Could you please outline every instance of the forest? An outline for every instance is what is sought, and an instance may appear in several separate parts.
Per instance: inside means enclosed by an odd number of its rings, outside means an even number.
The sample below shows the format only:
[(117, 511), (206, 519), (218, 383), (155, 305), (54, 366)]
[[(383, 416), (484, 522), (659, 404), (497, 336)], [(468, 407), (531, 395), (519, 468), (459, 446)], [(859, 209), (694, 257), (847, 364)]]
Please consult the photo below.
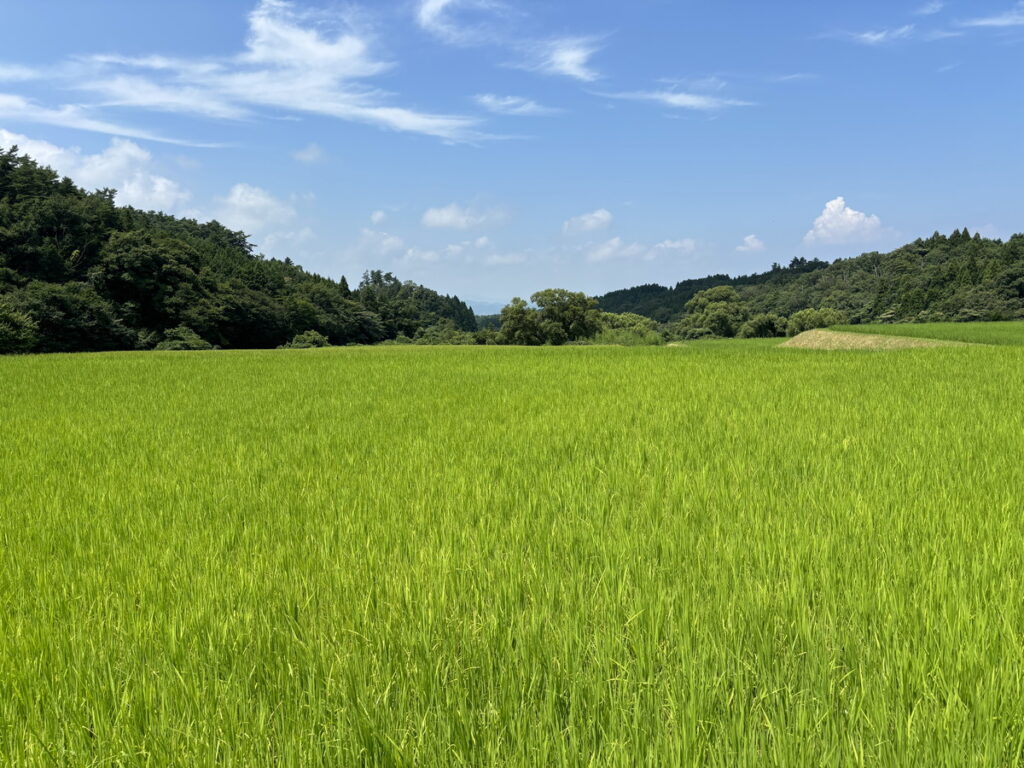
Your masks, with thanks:
[(115, 190), (86, 191), (14, 149), (0, 152), (0, 353), (267, 348), (365, 344), (649, 345), (702, 338), (774, 337), (837, 324), (1012, 320), (1024, 317), (1024, 234), (1003, 242), (960, 230), (947, 237), (938, 233), (885, 254), (875, 252), (833, 262), (798, 257), (760, 274), (736, 277), (722, 274), (682, 281), (671, 287), (644, 285), (595, 298), (564, 289), (546, 289), (511, 301), (498, 316), (477, 318), (467, 303), (377, 269), (365, 273), (357, 286), (308, 272), (291, 261), (263, 257), (244, 233), (231, 230), (214, 221), (206, 223), (115, 205)]
[(776, 264), (766, 273), (737, 277), (722, 275), (678, 282), (673, 288), (651, 284), (608, 293), (597, 300), (604, 311), (638, 313), (662, 323), (673, 323), (693, 313), (686, 306), (699, 292), (725, 285), (733, 288), (738, 299), (748, 305), (751, 313), (787, 316), (811, 308), (832, 308), (851, 324), (871, 323), (1006, 320), (1024, 317), (1024, 235), (1017, 234), (1005, 242), (973, 235), (964, 229), (947, 236), (937, 233), (927, 239), (921, 239), (885, 254), (874, 252), (832, 262), (794, 258), (786, 268)]
[(413, 337), (423, 329), (438, 325), (465, 333), (477, 330), (474, 314), (465, 302), (379, 271), (366, 272), (358, 286), (351, 289), (344, 277), (337, 281), (309, 273), (292, 262), (261, 257), (244, 233), (232, 231), (216, 222), (202, 223), (115, 205), (113, 190), (85, 191), (13, 148), (0, 152), (0, 352), (65, 352), (150, 349), (270, 348), (322, 338), (335, 345), (376, 343), (404, 336)]

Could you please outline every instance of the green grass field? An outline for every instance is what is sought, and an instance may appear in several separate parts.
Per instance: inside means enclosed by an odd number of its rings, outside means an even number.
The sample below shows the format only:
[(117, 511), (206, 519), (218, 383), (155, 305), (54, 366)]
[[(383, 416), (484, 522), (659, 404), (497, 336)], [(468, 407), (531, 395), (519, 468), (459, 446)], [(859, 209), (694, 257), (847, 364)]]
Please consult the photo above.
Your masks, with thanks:
[(838, 331), (934, 339), (993, 345), (1024, 346), (1024, 321), (1004, 322), (938, 323), (908, 324), (892, 324), (841, 326), (834, 328)]
[(670, 348), (360, 348), (286, 352), (149, 353), (0, 358), (0, 766), (1009, 766), (1024, 763), (1024, 349), (965, 347), (870, 353), (801, 351), (735, 342)]

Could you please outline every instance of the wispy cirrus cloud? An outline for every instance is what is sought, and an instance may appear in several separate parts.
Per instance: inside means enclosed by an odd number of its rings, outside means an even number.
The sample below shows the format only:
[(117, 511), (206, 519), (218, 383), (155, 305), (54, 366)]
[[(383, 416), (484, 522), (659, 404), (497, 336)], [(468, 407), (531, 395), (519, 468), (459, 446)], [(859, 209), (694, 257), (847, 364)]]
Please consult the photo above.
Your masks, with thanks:
[(915, 14), (921, 16), (929, 16), (937, 14), (943, 11), (946, 5), (943, 0), (930, 0), (919, 7), (915, 10)]
[(877, 30), (871, 30), (863, 32), (850, 32), (840, 33), (838, 36), (856, 43), (869, 46), (880, 46), (907, 39), (913, 36), (916, 28), (912, 23), (900, 27), (888, 28)]
[(564, 37), (530, 44), (524, 47), (525, 57), (516, 67), (549, 75), (563, 76), (586, 82), (592, 82), (601, 78), (601, 74), (591, 65), (590, 61), (602, 48), (599, 37)]
[(712, 112), (731, 107), (752, 106), (752, 103), (708, 94), (666, 90), (658, 91), (640, 91), (617, 93), (606, 93), (598, 94), (608, 98), (628, 100), (645, 101), (656, 103), (673, 108)]
[(507, 6), (494, 0), (420, 0), (416, 12), (416, 21), (421, 28), (450, 44), (459, 45), (475, 45), (493, 42), (501, 36), (499, 28), (494, 19), (495, 14), (507, 16), (510, 10)]
[(14, 94), (0, 93), (0, 119), (28, 123), (54, 126), (116, 136), (173, 144), (181, 146), (206, 147), (215, 147), (219, 145), (171, 138), (133, 127), (104, 120), (94, 115), (93, 110), (77, 105), (65, 105), (55, 108), (42, 106), (36, 102)]
[(589, 82), (599, 79), (601, 75), (591, 64), (591, 59), (601, 48), (601, 38), (594, 36), (566, 36), (542, 39), (512, 31), (515, 17), (523, 14), (500, 0), (418, 0), (415, 13), (417, 24), (424, 30), (446, 43), (459, 46), (491, 46), (511, 51), (517, 58), (508, 65), (514, 68)]
[(1014, 7), (1003, 13), (993, 15), (974, 18), (961, 22), (961, 26), (979, 28), (1003, 28), (1020, 26), (1024, 26), (1024, 2), (1018, 2)]
[(45, 76), (41, 71), (23, 66), (0, 63), (0, 82), (19, 82), (40, 79)]
[[(304, 10), (288, 0), (260, 0), (248, 16), (248, 31), (243, 50), (232, 56), (196, 59), (158, 56), (130, 57), (109, 54), (79, 57), (56, 69), (52, 81), (59, 86), (90, 95), (95, 100), (90, 109), (130, 108), (226, 120), (255, 119), (267, 113), (308, 114), (371, 125), (395, 131), (417, 133), (454, 141), (470, 141), (487, 137), (477, 130), (480, 120), (471, 116), (425, 112), (396, 104), (394, 95), (367, 84), (370, 79), (394, 69), (394, 64), (374, 55), (374, 35), (355, 27), (345, 14)], [(14, 102), (8, 97), (3, 115), (16, 112), (25, 119), (138, 138), (156, 138), (89, 115), (83, 107), (63, 107), (57, 111)], [(25, 72), (8, 71), (8, 79)]]
[(563, 110), (544, 106), (528, 98), (513, 96), (499, 96), (492, 94), (480, 94), (475, 97), (475, 101), (482, 107), (493, 113), (498, 114), (516, 116), (546, 116), (558, 114)]

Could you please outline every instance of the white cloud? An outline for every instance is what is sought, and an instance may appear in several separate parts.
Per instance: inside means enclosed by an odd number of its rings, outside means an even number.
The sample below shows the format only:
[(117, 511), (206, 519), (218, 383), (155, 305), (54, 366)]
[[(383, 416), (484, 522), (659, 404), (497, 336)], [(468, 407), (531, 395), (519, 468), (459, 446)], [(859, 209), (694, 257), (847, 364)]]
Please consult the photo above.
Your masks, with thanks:
[[(347, 14), (307, 10), (287, 0), (260, 0), (248, 17), (249, 28), (244, 50), (233, 56), (197, 59), (103, 55), (74, 59), (52, 76), (53, 83), (96, 96), (100, 101), (96, 106), (124, 106), (219, 119), (251, 119), (264, 110), (288, 113), (313, 114), (395, 130), (429, 135), (456, 142), (487, 138), (475, 129), (481, 121), (469, 116), (423, 112), (393, 104), (393, 96), (364, 82), (394, 67), (373, 55), (373, 35), (354, 27)], [(137, 138), (167, 140), (103, 121), (81, 106), (47, 109), (14, 96), (0, 96), (0, 116)]]
[[(504, 9), (501, 4), (492, 0), (420, 0), (415, 17), (420, 27), (448, 43), (458, 45), (475, 45), (493, 41), (497, 36), (497, 32), (488, 18), (481, 19), (479, 12), (490, 13)], [(460, 11), (463, 15), (458, 19), (454, 18)]]
[(33, 80), (42, 78), (43, 74), (30, 68), (17, 65), (0, 64), (0, 82), (16, 82)]
[[(163, 85), (138, 75), (112, 74), (96, 79), (86, 79), (78, 83), (78, 89), (99, 95), (101, 101), (99, 106), (136, 107), (165, 112), (184, 112), (217, 119), (242, 119), (251, 116), (251, 110), (217, 93), (214, 89), (204, 86), (171, 84)], [(128, 59), (116, 59), (112, 57), (102, 57), (105, 63), (120, 62), (127, 66), (143, 66)], [(200, 78), (211, 73), (205, 70), (197, 74)]]
[(322, 148), (316, 143), (310, 143), (309, 145), (293, 153), (293, 158), (298, 161), (305, 164), (312, 165), (321, 162), (326, 158), (326, 154)]
[(577, 232), (589, 232), (607, 229), (611, 224), (613, 220), (613, 216), (610, 211), (604, 209), (600, 209), (593, 212), (584, 214), (567, 220), (563, 225), (563, 230), (566, 233)]
[(422, 221), (424, 226), (436, 228), (469, 229), (481, 225), (498, 217), (495, 213), (479, 212), (455, 203), (442, 207), (429, 209), (423, 214)]
[(233, 186), (226, 198), (221, 199), (216, 218), (227, 227), (250, 234), (265, 232), (269, 229), (289, 222), (296, 217), (296, 210), (289, 204), (276, 198), (270, 193), (262, 188), (243, 183), (239, 183)]
[(915, 25), (906, 25), (898, 28), (886, 29), (874, 31), (868, 31), (860, 33), (849, 33), (845, 36), (852, 41), (860, 44), (872, 46), (877, 46), (886, 44), (911, 37), (915, 29)]
[(440, 261), (443, 255), (435, 250), (423, 249), (414, 247), (407, 250), (401, 259), (407, 262), (419, 262), (434, 263)]
[(157, 210), (169, 213), (184, 213), (184, 207), (191, 195), (175, 181), (153, 172), (151, 154), (130, 140), (113, 138), (107, 149), (97, 154), (84, 154), (79, 148), (66, 148), (0, 129), (0, 147), (9, 147), (15, 145), (42, 165), (49, 166), (62, 175), (70, 177), (79, 185), (87, 189), (113, 188), (117, 190), (116, 200), (119, 204), (132, 206), (145, 210)]
[(765, 250), (765, 243), (756, 236), (752, 234), (744, 237), (742, 244), (736, 248), (737, 251), (742, 252), (757, 252)]
[(945, 2), (942, 0), (931, 0), (918, 8), (915, 12), (918, 15), (927, 16), (939, 13), (945, 8)]
[(529, 59), (521, 66), (525, 69), (551, 75), (565, 76), (586, 82), (593, 82), (602, 76), (590, 66), (590, 59), (601, 50), (598, 39), (591, 37), (565, 37), (531, 44), (526, 47)]
[(863, 213), (848, 207), (843, 197), (839, 197), (827, 203), (823, 212), (815, 221), (812, 229), (805, 235), (804, 242), (809, 245), (828, 245), (869, 241), (881, 234), (882, 226), (880, 219), (876, 216)]
[(67, 105), (55, 109), (43, 106), (17, 95), (0, 93), (0, 119), (55, 126), (124, 137), (189, 146), (211, 146), (211, 145), (166, 138), (152, 133), (112, 123), (92, 117), (87, 110), (79, 106)]
[(648, 101), (659, 103), (667, 107), (705, 111), (715, 111), (734, 106), (751, 106), (749, 102), (702, 94), (698, 94), (676, 91), (641, 91), (633, 92), (600, 94), (609, 98)]
[(620, 237), (616, 237), (591, 249), (586, 255), (587, 260), (591, 262), (603, 262), (621, 259), (632, 259), (642, 257), (649, 257), (649, 250), (638, 244), (626, 244)]
[(963, 22), (963, 26), (974, 27), (986, 27), (997, 28), (1021, 26), (1024, 25), (1024, 2), (1018, 2), (1014, 8), (1004, 13), (992, 16), (976, 18)]
[(316, 240), (315, 234), (311, 228), (305, 227), (297, 231), (285, 232), (276, 232), (265, 236), (260, 244), (260, 250), (265, 254), (272, 257), (286, 256), (295, 254), (297, 246)]
[(476, 102), (481, 106), (491, 112), (498, 114), (518, 116), (542, 116), (556, 114), (562, 110), (543, 106), (532, 100), (526, 98), (513, 96), (499, 96), (491, 94), (482, 94), (475, 97)]
[(375, 256), (386, 256), (401, 251), (406, 247), (404, 241), (399, 237), (385, 232), (363, 228), (360, 241), (356, 248), (358, 252)]
[(497, 253), (488, 255), (484, 260), (484, 264), (495, 266), (513, 265), (525, 263), (529, 258), (528, 254), (520, 252), (512, 252), (510, 253)]
[(655, 255), (666, 252), (672, 252), (688, 254), (696, 252), (697, 247), (697, 242), (693, 239), (687, 238), (679, 240), (666, 240), (660, 243), (656, 244), (653, 248)]
[(371, 223), (375, 226), (378, 226), (386, 221), (387, 217), (386, 211), (380, 210), (376, 210), (371, 214), (370, 219)]

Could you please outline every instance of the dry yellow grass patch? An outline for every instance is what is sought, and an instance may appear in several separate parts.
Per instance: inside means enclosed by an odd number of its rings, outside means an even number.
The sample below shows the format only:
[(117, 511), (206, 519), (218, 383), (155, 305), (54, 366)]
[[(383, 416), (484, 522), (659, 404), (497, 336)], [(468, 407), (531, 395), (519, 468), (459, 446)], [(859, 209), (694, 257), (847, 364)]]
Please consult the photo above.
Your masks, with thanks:
[(819, 329), (802, 333), (784, 343), (781, 347), (829, 350), (864, 349), (878, 350), (962, 346), (962, 343), (930, 339), (842, 332)]

